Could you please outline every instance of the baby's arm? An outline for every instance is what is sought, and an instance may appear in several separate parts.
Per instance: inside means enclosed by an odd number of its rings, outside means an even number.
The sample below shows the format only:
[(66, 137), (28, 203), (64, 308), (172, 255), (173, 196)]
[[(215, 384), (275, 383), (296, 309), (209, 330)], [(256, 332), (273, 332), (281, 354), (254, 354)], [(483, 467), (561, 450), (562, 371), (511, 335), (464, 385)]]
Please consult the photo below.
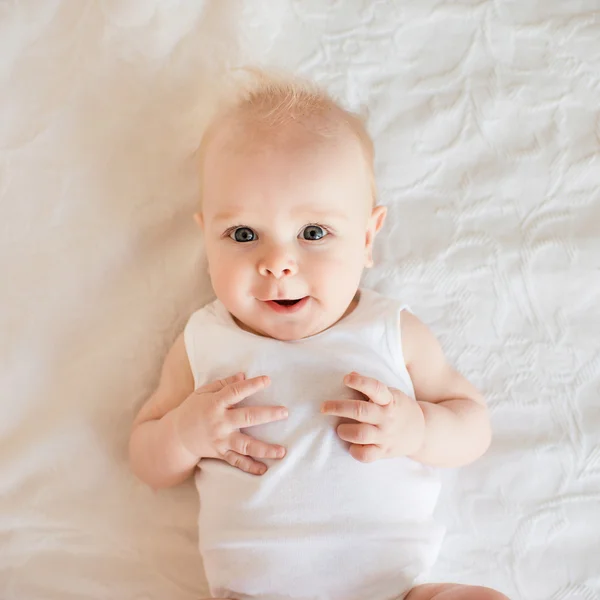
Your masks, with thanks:
[(194, 471), (202, 458), (220, 459), (247, 473), (261, 475), (266, 472), (267, 466), (255, 459), (260, 458), (280, 459), (286, 454), (283, 447), (257, 440), (239, 430), (243, 428), (285, 419), (288, 413), (283, 406), (259, 406), (235, 407), (243, 400), (265, 388), (270, 382), (268, 377), (260, 376), (247, 379), (243, 373), (208, 383), (196, 389), (187, 356), (183, 334), (177, 339), (164, 361), (159, 385), (140, 411), (133, 424), (129, 447), (130, 461), (133, 472), (143, 481), (155, 489), (175, 485), (187, 479)]
[(491, 439), (491, 430), (488, 412), (483, 397), (471, 383), (448, 364), (438, 341), (428, 328), (416, 316), (404, 310), (401, 314), (401, 330), (403, 351), (406, 365), (412, 380), (416, 398), (425, 418), (425, 431), (422, 447), (411, 458), (427, 465), (445, 467), (458, 467), (472, 462), (481, 456), (488, 449)]
[(194, 390), (194, 381), (187, 357), (183, 333), (177, 339), (165, 358), (158, 387), (143, 406), (134, 421), (129, 444), (129, 452), (131, 468), (137, 477), (155, 489), (175, 485), (187, 479), (195, 469), (198, 458), (185, 449), (176, 435), (173, 419), (173, 409), (177, 408)]

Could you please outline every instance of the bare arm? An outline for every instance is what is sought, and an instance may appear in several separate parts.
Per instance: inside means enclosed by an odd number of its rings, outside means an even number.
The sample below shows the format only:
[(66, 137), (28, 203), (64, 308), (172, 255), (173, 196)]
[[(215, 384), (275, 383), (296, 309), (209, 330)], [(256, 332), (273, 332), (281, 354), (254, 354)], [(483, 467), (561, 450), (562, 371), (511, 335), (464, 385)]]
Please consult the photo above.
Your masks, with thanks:
[(220, 459), (249, 474), (263, 475), (268, 467), (257, 459), (263, 458), (280, 459), (285, 455), (285, 448), (255, 439), (239, 429), (287, 418), (287, 410), (282, 406), (235, 406), (243, 400), (267, 387), (270, 382), (269, 377), (259, 376), (248, 379), (241, 372), (224, 379), (215, 380), (195, 389), (182, 333), (177, 339), (165, 359), (159, 384), (134, 421), (129, 444), (130, 461), (133, 472), (143, 481), (155, 489), (176, 485), (189, 477), (203, 458)]
[(471, 463), (485, 453), (491, 443), (491, 430), (488, 411), (482, 396), (474, 386), (448, 364), (438, 341), (428, 328), (415, 316), (404, 310), (401, 315), (401, 328), (403, 351), (407, 367), (413, 383), (416, 399), (425, 417), (425, 432), (423, 445), (411, 458), (427, 465), (443, 467), (456, 467)]
[(194, 382), (187, 357), (183, 335), (181, 333), (165, 358), (158, 387), (143, 406), (134, 421), (129, 444), (129, 454), (131, 467), (135, 475), (154, 489), (173, 486), (187, 479), (193, 472), (199, 459), (184, 448), (178, 437), (174, 427), (173, 412), (194, 390)]

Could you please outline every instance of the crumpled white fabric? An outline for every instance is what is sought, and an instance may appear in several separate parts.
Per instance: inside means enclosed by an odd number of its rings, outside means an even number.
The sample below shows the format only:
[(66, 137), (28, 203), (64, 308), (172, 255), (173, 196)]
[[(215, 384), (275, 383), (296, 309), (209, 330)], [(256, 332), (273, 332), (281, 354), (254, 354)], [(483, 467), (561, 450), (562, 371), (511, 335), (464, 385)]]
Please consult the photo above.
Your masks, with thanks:
[(366, 275), (365, 284), (403, 299), (436, 331), (452, 361), (488, 394), (496, 440), (487, 456), (473, 466), (448, 474), (439, 516), (450, 530), (433, 578), (493, 585), (517, 600), (589, 600), (600, 596), (598, 557), (600, 485), (600, 240), (600, 2), (596, 0), (494, 0), (320, 1), (48, 0), (8, 0), (0, 4), (0, 591), (2, 600), (200, 598), (206, 591), (196, 546), (197, 499), (192, 485), (154, 494), (132, 478), (126, 462), (127, 433), (134, 414), (156, 382), (162, 358), (191, 311), (212, 297), (202, 260), (201, 240), (192, 221), (198, 180), (193, 154), (230, 67), (245, 64), (277, 66), (318, 80), (349, 106), (366, 114), (376, 142), (380, 199), (390, 207), (389, 220), (377, 246), (377, 267)]

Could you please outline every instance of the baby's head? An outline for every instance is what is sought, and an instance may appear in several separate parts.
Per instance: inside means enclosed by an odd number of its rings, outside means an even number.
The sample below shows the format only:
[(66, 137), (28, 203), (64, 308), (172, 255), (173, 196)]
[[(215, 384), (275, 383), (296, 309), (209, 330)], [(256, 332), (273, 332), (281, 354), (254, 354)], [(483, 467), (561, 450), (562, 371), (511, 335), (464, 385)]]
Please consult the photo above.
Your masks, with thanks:
[(325, 330), (351, 311), (364, 267), (371, 267), (373, 241), (385, 218), (385, 207), (375, 206), (372, 143), (360, 119), (337, 105), (323, 92), (306, 84), (257, 75), (253, 87), (244, 90), (232, 105), (222, 110), (207, 129), (201, 147), (202, 207), (196, 218), (203, 229), (210, 276), (216, 295), (243, 328), (257, 334), (283, 340), (301, 339)]

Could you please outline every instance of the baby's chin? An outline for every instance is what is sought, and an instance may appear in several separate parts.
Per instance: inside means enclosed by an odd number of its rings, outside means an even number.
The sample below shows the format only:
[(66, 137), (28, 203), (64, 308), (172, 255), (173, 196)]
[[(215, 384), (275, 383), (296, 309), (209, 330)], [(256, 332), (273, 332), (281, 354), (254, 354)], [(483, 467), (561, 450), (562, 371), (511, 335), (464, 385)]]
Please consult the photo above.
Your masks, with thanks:
[(266, 324), (259, 323), (251, 324), (242, 323), (238, 321), (238, 324), (245, 330), (258, 335), (281, 341), (295, 341), (307, 338), (316, 335), (331, 325), (320, 326), (314, 325), (307, 323), (296, 323), (292, 324), (284, 323), (278, 324), (274, 323)]
[(271, 319), (258, 318), (256, 319), (248, 318), (244, 320), (234, 317), (234, 319), (239, 327), (253, 334), (281, 341), (295, 341), (307, 338), (318, 334), (333, 325), (337, 319), (315, 318), (315, 315), (308, 315), (302, 319), (292, 319), (288, 320), (283, 317), (274, 315)]
[(326, 328), (320, 329), (307, 329), (303, 332), (302, 330), (285, 332), (280, 330), (275, 332), (268, 337), (281, 341), (296, 341), (310, 337), (316, 335)]

